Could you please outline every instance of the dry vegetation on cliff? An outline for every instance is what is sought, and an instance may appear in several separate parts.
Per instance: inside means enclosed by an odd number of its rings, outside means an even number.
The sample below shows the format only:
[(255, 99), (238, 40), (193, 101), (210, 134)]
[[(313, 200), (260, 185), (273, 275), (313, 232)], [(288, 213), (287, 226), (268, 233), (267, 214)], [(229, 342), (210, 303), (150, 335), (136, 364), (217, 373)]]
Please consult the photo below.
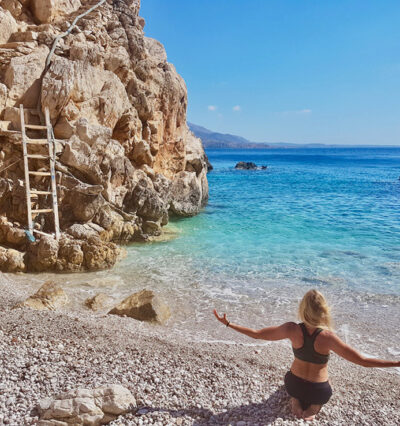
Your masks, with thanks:
[[(70, 271), (104, 269), (114, 265), (121, 254), (115, 243), (144, 239), (161, 233), (161, 227), (166, 224), (170, 213), (184, 216), (197, 214), (207, 201), (208, 193), (206, 158), (201, 143), (189, 130), (186, 123), (187, 93), (185, 83), (168, 61), (164, 48), (158, 41), (144, 36), (144, 19), (139, 17), (140, 0), (109, 0), (81, 19), (69, 35), (60, 39), (47, 67), (46, 62), (56, 37), (68, 29), (73, 19), (99, 2), (74, 0), (0, 0), (0, 186), (0, 271)], [(58, 242), (43, 236), (35, 244), (28, 244), (23, 229), (26, 225), (27, 215), (24, 186), (19, 110), (20, 103), (25, 106), (25, 121), (32, 124), (43, 122), (43, 110), (49, 108), (58, 150), (57, 179), (60, 220), (63, 236)], [(54, 228), (49, 215), (36, 218), (36, 228), (49, 232)], [(30, 185), (39, 190), (48, 190), (42, 177), (36, 176)], [(39, 170), (45, 166), (42, 160), (33, 160)], [(46, 203), (39, 195), (37, 205)]]

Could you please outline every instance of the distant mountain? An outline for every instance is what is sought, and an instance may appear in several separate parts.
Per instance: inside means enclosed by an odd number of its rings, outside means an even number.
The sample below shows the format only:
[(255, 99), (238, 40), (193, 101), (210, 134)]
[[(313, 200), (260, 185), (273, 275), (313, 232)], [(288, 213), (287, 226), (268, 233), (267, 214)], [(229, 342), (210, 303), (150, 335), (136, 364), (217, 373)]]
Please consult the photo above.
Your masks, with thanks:
[(215, 132), (198, 125), (188, 122), (188, 126), (193, 133), (203, 141), (204, 148), (209, 149), (215, 148), (218, 149), (265, 149), (284, 148), (288, 149), (293, 148), (375, 148), (398, 148), (400, 145), (345, 145), (333, 144), (311, 143), (304, 143), (276, 142), (264, 143), (252, 142), (240, 136)]
[(237, 149), (262, 149), (271, 148), (270, 144), (252, 142), (242, 137), (234, 135), (228, 134), (224, 134), (216, 132), (211, 131), (201, 126), (196, 125), (192, 123), (188, 123), (190, 129), (195, 135), (201, 139), (205, 148), (214, 148)]

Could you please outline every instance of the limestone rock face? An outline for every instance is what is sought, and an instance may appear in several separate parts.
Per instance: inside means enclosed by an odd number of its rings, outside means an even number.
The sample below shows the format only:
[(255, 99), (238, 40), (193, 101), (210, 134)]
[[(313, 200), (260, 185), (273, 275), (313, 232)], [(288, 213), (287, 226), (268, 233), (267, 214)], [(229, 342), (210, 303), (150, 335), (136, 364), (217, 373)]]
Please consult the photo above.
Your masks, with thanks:
[(39, 46), (26, 55), (12, 58), (4, 76), (4, 82), (8, 89), (8, 94), (6, 104), (9, 106), (13, 106), (19, 102), (21, 102), (27, 107), (36, 107), (40, 93), (40, 77), (44, 69), (46, 57), (49, 52), (48, 46)]
[(138, 320), (163, 323), (170, 317), (170, 310), (154, 292), (147, 290), (142, 290), (141, 292), (135, 293), (125, 299), (108, 313), (123, 316), (127, 316)]
[(80, 389), (74, 390), (58, 395), (54, 398), (47, 398), (39, 402), (38, 410), (40, 417), (38, 424), (42, 426), (49, 425), (91, 425), (96, 426), (102, 424), (106, 424), (116, 419), (119, 415), (124, 414), (136, 406), (136, 400), (128, 389), (120, 385), (113, 384), (94, 389)]
[[(75, 18), (96, 3), (77, 0), (1, 0), (0, 5), (0, 101), (0, 171), (7, 167), (0, 176), (0, 215), (21, 232), (6, 232), (0, 227), (0, 244), (25, 253), (27, 271), (75, 271), (108, 268), (114, 265), (121, 253), (115, 243), (145, 240), (162, 232), (162, 227), (167, 224), (170, 213), (185, 216), (197, 214), (208, 200), (207, 163), (201, 141), (193, 136), (186, 123), (187, 93), (185, 83), (167, 59), (165, 49), (159, 41), (143, 36), (144, 20), (139, 17), (140, 0), (122, 0), (108, 1), (78, 21), (71, 33), (60, 39), (52, 54), (48, 56), (56, 37), (64, 33)], [(57, 162), (57, 185), (60, 221), (63, 238), (57, 242), (38, 235), (36, 243), (28, 244), (22, 237), (27, 224), (24, 178), (19, 127), (19, 103), (25, 105), (25, 122), (42, 125), (44, 108), (48, 107), (56, 138)], [(55, 231), (51, 214), (43, 214), (34, 219), (37, 230), (49, 233)], [(32, 189), (48, 191), (48, 183), (45, 178), (35, 177), (30, 184)], [(42, 159), (30, 162), (35, 170), (45, 170), (47, 165)], [(44, 197), (38, 197), (33, 208), (49, 208)], [(45, 154), (40, 145), (34, 153)], [(33, 138), (44, 137), (39, 133), (32, 133)]]
[(17, 305), (16, 307), (28, 307), (37, 310), (55, 310), (60, 307), (66, 305), (69, 301), (68, 297), (60, 286), (55, 283), (51, 281), (46, 281), (35, 294), (31, 296), (23, 302)]

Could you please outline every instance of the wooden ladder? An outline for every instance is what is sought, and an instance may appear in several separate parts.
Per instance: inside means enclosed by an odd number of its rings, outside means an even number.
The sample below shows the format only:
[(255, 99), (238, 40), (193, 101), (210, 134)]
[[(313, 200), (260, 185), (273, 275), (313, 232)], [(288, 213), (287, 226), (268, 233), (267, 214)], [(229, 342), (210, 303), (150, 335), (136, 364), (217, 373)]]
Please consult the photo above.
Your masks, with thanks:
[[(53, 234), (48, 234), (34, 229), (34, 225), (33, 216), (42, 213), (53, 213), (54, 217), (55, 232), (55, 237), (58, 241), (60, 237), (59, 218), (56, 184), (55, 164), (56, 160), (55, 153), (55, 141), (48, 108), (45, 108), (45, 117), (46, 125), (41, 125), (25, 124), (24, 111), (23, 105), (20, 105), (20, 114), (22, 138), (22, 142), (24, 165), (25, 183), (29, 231), (32, 236), (34, 232), (41, 234), (54, 236)], [(30, 187), (30, 176), (41, 176), (50, 178), (51, 190), (47, 191), (32, 189)], [(40, 195), (52, 195), (52, 208), (32, 209), (32, 198), (36, 198)], [(29, 159), (36, 159), (49, 160), (49, 171), (29, 171)], [(48, 155), (32, 154), (28, 153), (28, 144), (47, 145)], [(26, 132), (27, 129), (39, 131), (47, 131), (46, 139), (32, 139), (27, 137)]]

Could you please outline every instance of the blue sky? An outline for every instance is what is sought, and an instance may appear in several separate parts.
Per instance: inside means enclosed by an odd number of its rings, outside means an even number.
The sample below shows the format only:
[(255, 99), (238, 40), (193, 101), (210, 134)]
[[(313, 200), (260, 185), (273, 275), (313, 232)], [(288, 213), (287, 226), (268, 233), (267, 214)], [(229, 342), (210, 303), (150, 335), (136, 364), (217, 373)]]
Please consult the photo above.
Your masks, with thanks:
[(313, 143), (400, 145), (400, 0), (383, 0), (142, 0), (141, 16), (146, 19), (145, 34), (161, 41), (165, 46), (169, 60), (184, 78), (188, 88), (188, 121), (219, 132), (237, 134), (254, 141)]

